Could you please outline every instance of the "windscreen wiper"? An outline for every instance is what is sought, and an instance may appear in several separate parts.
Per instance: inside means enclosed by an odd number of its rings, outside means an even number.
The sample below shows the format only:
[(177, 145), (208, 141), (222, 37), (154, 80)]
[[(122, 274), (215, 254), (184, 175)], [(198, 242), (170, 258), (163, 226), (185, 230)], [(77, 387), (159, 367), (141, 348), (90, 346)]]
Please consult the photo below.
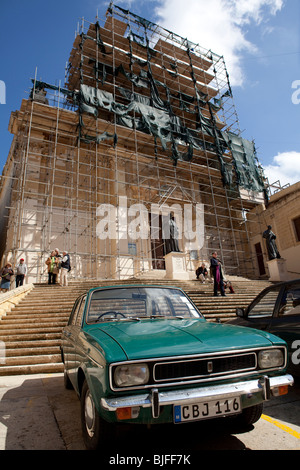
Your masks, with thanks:
[(140, 319), (144, 318), (149, 319), (179, 319), (181, 320), (185, 318), (181, 316), (172, 316), (157, 314), (151, 314), (153, 315), (145, 316), (141, 316), (137, 317)]

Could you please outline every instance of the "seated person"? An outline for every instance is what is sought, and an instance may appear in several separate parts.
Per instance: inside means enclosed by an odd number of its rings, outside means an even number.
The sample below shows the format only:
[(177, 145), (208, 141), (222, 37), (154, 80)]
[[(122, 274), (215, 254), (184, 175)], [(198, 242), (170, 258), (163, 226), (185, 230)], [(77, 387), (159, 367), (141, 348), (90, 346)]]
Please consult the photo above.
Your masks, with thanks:
[(199, 277), (202, 282), (205, 282), (206, 277), (208, 276), (208, 272), (206, 268), (204, 263), (203, 262), (201, 266), (197, 268), (196, 272), (196, 276), (198, 280), (199, 279)]
[(228, 288), (230, 292), (231, 293), (235, 293), (235, 292), (230, 281), (224, 280), (224, 289)]

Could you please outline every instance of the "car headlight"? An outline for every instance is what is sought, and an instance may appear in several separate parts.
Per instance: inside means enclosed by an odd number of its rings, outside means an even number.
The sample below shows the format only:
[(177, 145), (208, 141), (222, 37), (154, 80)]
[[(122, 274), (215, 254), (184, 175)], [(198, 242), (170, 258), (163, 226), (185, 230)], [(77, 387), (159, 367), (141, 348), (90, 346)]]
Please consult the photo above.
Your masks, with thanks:
[(279, 349), (272, 349), (268, 350), (260, 351), (258, 355), (258, 363), (260, 368), (265, 369), (283, 366), (284, 362), (284, 358), (283, 351)]
[(115, 368), (114, 375), (114, 381), (117, 387), (126, 387), (146, 384), (149, 379), (149, 370), (148, 365), (144, 363), (138, 364), (128, 364), (120, 365)]

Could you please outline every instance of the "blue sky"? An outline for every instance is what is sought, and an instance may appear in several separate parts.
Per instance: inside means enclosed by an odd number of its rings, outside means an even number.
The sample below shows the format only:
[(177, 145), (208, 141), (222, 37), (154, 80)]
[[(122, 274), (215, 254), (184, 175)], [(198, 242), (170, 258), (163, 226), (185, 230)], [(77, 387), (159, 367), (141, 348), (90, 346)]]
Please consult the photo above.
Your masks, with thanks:
[[(271, 183), (279, 179), (284, 184), (300, 181), (300, 136), (299, 127), (300, 105), (300, 0), (120, 0), (115, 3), (159, 24), (225, 57), (243, 137), (255, 141), (259, 158)], [(1, 26), (0, 33), (1, 55), (0, 79), (6, 86), (5, 105), (0, 92), (0, 168), (1, 172), (7, 158), (12, 138), (7, 129), (11, 112), (19, 108), (22, 99), (26, 97), (37, 66), (37, 78), (53, 84), (64, 83), (65, 64), (69, 57), (77, 24), (81, 17), (94, 22), (98, 8), (99, 16), (104, 16), (108, 2), (99, 0), (54, 0), (50, 3), (43, 3), (37, 0), (15, 0), (11, 1), (1, 0), (0, 10)]]

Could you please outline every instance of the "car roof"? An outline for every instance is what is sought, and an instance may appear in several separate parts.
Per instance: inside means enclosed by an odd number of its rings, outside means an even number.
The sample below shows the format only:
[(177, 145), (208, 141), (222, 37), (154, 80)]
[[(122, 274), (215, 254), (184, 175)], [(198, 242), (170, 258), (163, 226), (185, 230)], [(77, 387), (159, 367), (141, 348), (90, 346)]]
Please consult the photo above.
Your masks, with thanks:
[(184, 292), (181, 288), (176, 286), (158, 285), (150, 284), (152, 285), (146, 284), (131, 284), (113, 285), (114, 284), (107, 286), (100, 286), (92, 288), (86, 291), (86, 293), (90, 293), (97, 290), (102, 290), (114, 288), (120, 289), (123, 288), (136, 288), (134, 287), (141, 288), (155, 288), (172, 289), (176, 289), (182, 291), (180, 292)]
[(300, 278), (296, 279), (286, 281), (276, 282), (275, 282), (271, 285), (262, 290), (262, 292), (269, 289), (280, 287), (282, 287), (286, 285), (291, 285), (295, 284), (300, 283)]
[(270, 290), (279, 288), (279, 292), (281, 292), (281, 289), (285, 286), (291, 286), (295, 284), (299, 284), (300, 282), (300, 277), (299, 279), (295, 279), (288, 281), (274, 282), (273, 284), (269, 286), (264, 288), (261, 292), (257, 294), (253, 300), (246, 306), (247, 310), (262, 296)]

